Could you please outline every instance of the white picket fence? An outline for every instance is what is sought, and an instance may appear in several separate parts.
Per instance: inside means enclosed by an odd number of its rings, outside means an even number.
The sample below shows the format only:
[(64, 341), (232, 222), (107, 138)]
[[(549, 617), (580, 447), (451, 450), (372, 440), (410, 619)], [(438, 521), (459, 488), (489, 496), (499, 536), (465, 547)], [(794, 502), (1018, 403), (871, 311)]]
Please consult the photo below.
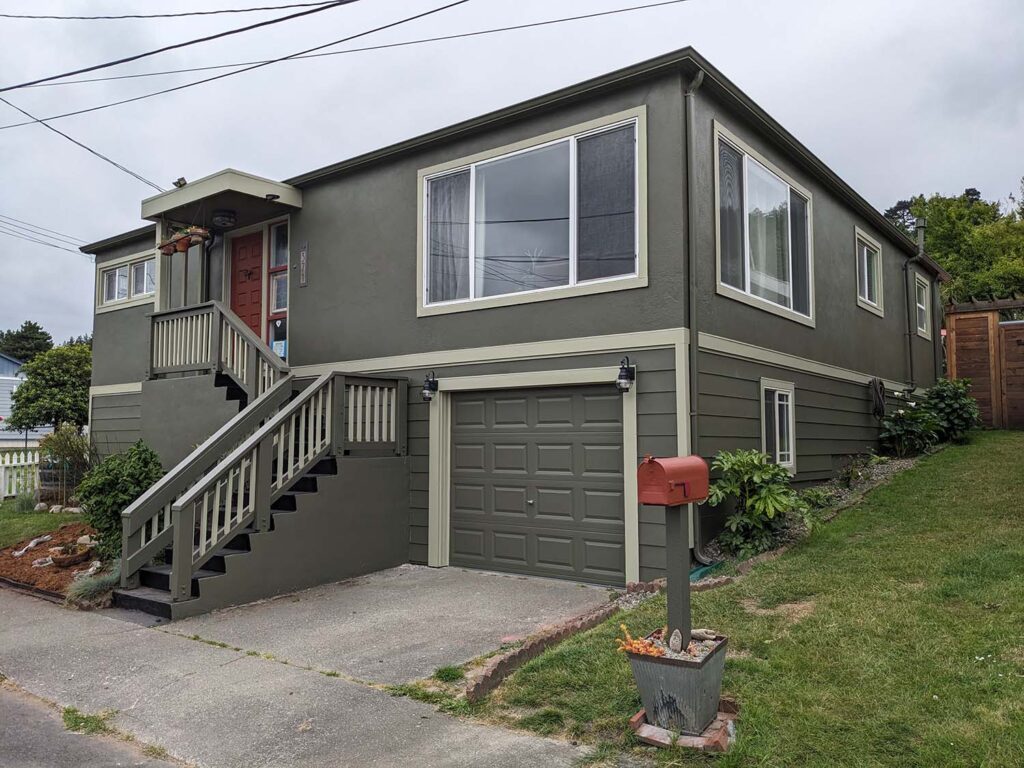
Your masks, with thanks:
[(38, 449), (18, 449), (12, 450), (0, 449), (0, 500), (16, 496), (23, 493), (33, 492), (39, 487), (39, 461), (40, 455)]

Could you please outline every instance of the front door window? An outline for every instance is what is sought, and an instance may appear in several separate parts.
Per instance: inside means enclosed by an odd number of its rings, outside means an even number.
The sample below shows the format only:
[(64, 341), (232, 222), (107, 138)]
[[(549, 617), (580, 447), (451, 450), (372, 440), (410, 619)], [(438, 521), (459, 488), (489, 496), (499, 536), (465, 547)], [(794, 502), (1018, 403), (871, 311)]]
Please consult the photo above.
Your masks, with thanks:
[(274, 352), (283, 359), (287, 359), (287, 322), (289, 291), (289, 236), (287, 221), (270, 226), (269, 286), (268, 291), (268, 341)]

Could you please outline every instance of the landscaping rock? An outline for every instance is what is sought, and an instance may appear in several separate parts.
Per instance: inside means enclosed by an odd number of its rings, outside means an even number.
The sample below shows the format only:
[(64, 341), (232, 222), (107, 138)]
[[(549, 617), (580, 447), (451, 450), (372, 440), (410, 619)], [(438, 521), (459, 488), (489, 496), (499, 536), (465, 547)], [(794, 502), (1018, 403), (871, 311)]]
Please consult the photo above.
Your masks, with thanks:
[(95, 546), (96, 542), (97, 541), (87, 534), (79, 537), (76, 543), (82, 545), (91, 546)]
[(34, 512), (46, 512), (48, 509), (48, 505), (42, 502), (39, 503), (34, 506)]
[(81, 514), (82, 512), (81, 507), (65, 507), (63, 510), (64, 513), (73, 514)]
[(48, 509), (51, 514), (58, 514), (64, 511), (64, 506), (55, 504)]
[(682, 649), (682, 636), (679, 629), (675, 629), (672, 633), (668, 645), (669, 649), (673, 652), (679, 654)]

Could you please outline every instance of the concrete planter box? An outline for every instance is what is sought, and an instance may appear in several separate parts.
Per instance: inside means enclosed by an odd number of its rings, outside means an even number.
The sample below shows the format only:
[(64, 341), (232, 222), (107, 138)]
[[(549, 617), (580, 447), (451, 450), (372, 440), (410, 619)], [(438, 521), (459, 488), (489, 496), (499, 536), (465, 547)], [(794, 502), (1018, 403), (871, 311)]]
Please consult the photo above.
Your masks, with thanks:
[(716, 636), (717, 646), (701, 661), (642, 655), (627, 652), (648, 722), (658, 727), (690, 736), (700, 735), (712, 722), (718, 713), (727, 642), (726, 636)]

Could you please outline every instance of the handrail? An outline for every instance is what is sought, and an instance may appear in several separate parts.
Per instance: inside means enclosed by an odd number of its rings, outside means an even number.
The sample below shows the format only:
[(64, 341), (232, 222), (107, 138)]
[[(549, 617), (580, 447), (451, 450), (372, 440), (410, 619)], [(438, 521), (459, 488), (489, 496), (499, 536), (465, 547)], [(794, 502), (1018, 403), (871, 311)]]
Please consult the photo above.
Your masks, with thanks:
[(277, 381), (273, 386), (209, 437), (122, 512), (122, 560), (121, 570), (122, 586), (131, 586), (140, 568), (150, 561), (157, 553), (171, 543), (171, 507), (174, 501), (182, 495), (227, 453), (243, 441), (267, 419), (273, 416), (291, 396), (293, 381), (289, 375)]
[(220, 302), (214, 301), (158, 312), (151, 314), (150, 332), (149, 377), (179, 373), (210, 372), (227, 374), (253, 400), (264, 392), (276, 381), (288, 373), (288, 366), (239, 318)]

